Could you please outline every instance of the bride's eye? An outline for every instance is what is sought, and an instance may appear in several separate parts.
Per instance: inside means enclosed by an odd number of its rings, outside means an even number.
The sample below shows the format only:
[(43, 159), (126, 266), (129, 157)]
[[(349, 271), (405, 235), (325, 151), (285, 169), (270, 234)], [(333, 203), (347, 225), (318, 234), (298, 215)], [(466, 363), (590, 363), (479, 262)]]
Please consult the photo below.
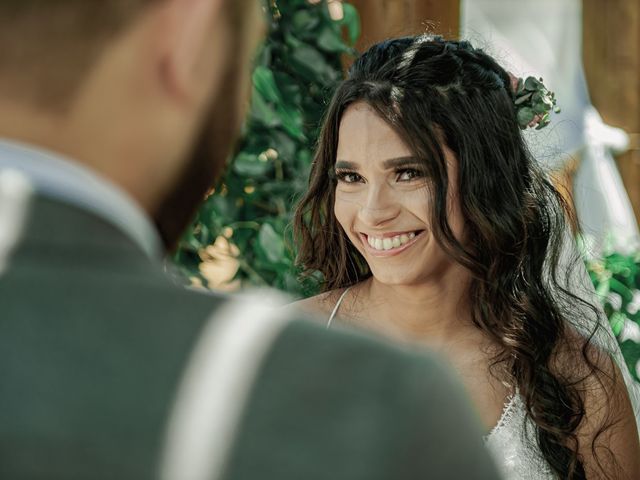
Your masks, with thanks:
[(397, 181), (403, 182), (407, 182), (424, 177), (424, 175), (419, 169), (413, 168), (404, 168), (396, 171), (397, 177)]
[(362, 182), (363, 178), (358, 174), (354, 172), (350, 171), (346, 171), (336, 170), (335, 176), (338, 181), (343, 183), (350, 184)]

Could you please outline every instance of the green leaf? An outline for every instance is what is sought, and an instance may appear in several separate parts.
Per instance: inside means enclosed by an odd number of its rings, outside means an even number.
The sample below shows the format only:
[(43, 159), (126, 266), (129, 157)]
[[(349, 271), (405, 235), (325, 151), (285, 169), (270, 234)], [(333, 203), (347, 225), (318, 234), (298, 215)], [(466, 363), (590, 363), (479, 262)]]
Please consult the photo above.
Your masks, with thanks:
[(260, 177), (265, 175), (271, 168), (271, 163), (260, 161), (257, 156), (244, 152), (238, 154), (233, 163), (233, 171), (240, 175), (250, 177)]
[(218, 218), (227, 219), (232, 219), (236, 216), (238, 208), (235, 203), (235, 199), (220, 195), (214, 195), (208, 200), (211, 204), (215, 213)]
[(278, 71), (273, 73), (282, 96), (287, 102), (287, 103), (295, 105), (299, 107), (303, 99), (303, 89), (290, 74), (280, 71)]
[(281, 159), (286, 162), (294, 162), (296, 158), (296, 151), (299, 146), (297, 141), (284, 133), (280, 131), (273, 131), (270, 135), (270, 143), (269, 145), (277, 150)]
[(621, 296), (625, 303), (631, 302), (633, 298), (633, 293), (630, 288), (629, 288), (621, 282), (615, 278), (611, 278), (609, 282), (610, 284), (610, 291), (617, 293)]
[(273, 73), (269, 68), (262, 66), (255, 67), (252, 77), (254, 88), (259, 92), (263, 99), (269, 102), (277, 103), (282, 101), (282, 97), (276, 83)]
[(619, 312), (614, 312), (611, 316), (609, 320), (612, 329), (615, 336), (619, 336), (622, 330), (627, 319), (626, 315)]
[(533, 106), (533, 109), (536, 114), (543, 114), (548, 111), (548, 108), (544, 103), (540, 102), (539, 103), (535, 103)]
[(232, 239), (234, 244), (239, 248), (241, 253), (249, 251), (249, 241), (257, 235), (257, 232), (251, 229), (247, 228), (239, 228), (234, 228)]
[(626, 256), (616, 253), (614, 253), (607, 258), (606, 261), (607, 268), (614, 273), (621, 275), (625, 277), (629, 277), (635, 272), (637, 272), (638, 268), (634, 261), (631, 257)]
[(636, 381), (640, 381), (640, 379), (636, 373), (640, 370), (637, 365), (640, 360), (640, 344), (636, 343), (631, 340), (627, 340), (620, 345), (622, 353), (629, 370), (632, 374)]
[(302, 129), (302, 117), (300, 111), (294, 108), (288, 106), (282, 103), (277, 105), (277, 112), (280, 117), (283, 128), (293, 137), (299, 140), (306, 140)]
[(344, 3), (343, 6), (344, 16), (339, 22), (347, 28), (348, 37), (351, 46), (354, 46), (360, 36), (361, 32), (361, 26), (360, 17), (355, 7), (348, 3)]
[(317, 38), (317, 45), (326, 52), (333, 53), (344, 53), (351, 52), (351, 48), (344, 43), (338, 32), (328, 26), (323, 28)]
[(271, 63), (272, 59), (272, 49), (270, 45), (264, 44), (259, 50), (254, 61), (256, 66), (267, 66)]
[(272, 225), (265, 223), (262, 227), (259, 234), (259, 245), (269, 261), (276, 263), (283, 261), (285, 254), (285, 245), (282, 237), (276, 233)]
[(293, 35), (288, 32), (284, 34), (285, 44), (291, 48), (293, 50), (303, 47), (305, 43), (297, 38)]
[(610, 290), (610, 279), (603, 279), (599, 285), (597, 286), (596, 291), (597, 296), (602, 300), (604, 300), (609, 292)]
[(329, 65), (321, 53), (307, 44), (302, 44), (292, 52), (290, 59), (293, 66), (298, 69), (300, 75), (308, 81), (315, 82), (321, 81), (322, 83), (327, 84), (334, 82), (338, 77), (337, 73), (334, 68)]
[(544, 85), (537, 79), (533, 77), (527, 77), (525, 81), (524, 82), (524, 88), (529, 91), (534, 92), (542, 88), (544, 88)]
[(523, 107), (518, 110), (517, 115), (518, 122), (521, 127), (525, 127), (531, 122), (532, 122), (535, 117), (535, 112), (531, 108), (527, 107)]
[(266, 127), (271, 128), (279, 126), (281, 124), (280, 119), (273, 108), (269, 105), (258, 91), (254, 89), (251, 100), (250, 114), (252, 118), (262, 124)]
[(529, 100), (531, 99), (532, 93), (526, 93), (528, 94), (521, 95), (517, 97), (514, 103), (516, 104), (514, 105), (520, 105), (525, 103)]
[(312, 13), (312, 11), (306, 10), (298, 10), (293, 16), (291, 20), (292, 29), (305, 31), (313, 30), (320, 22), (320, 18)]
[(540, 130), (545, 127), (550, 123), (550, 120), (549, 113), (545, 113), (539, 120), (536, 127), (536, 130)]

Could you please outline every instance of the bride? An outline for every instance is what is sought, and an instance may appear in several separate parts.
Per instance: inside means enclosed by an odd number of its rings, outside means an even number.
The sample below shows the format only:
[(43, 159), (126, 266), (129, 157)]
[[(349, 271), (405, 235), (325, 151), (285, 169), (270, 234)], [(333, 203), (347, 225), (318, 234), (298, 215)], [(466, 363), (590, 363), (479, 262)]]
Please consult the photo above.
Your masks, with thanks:
[(571, 271), (560, 258), (568, 208), (526, 149), (519, 127), (546, 125), (553, 100), (542, 84), (534, 80), (516, 86), (508, 73), (490, 57), (467, 42), (445, 41), (438, 37), (422, 36), (389, 40), (372, 47), (358, 59), (335, 94), (325, 119), (308, 191), (296, 211), (295, 230), (300, 243), (299, 260), (308, 272), (321, 271), (325, 280), (323, 294), (301, 302), (301, 306), (324, 313), (329, 323), (365, 329), (397, 341), (428, 346), (447, 358), (460, 375), (487, 430), (485, 441), (508, 479), (595, 478), (640, 478), (640, 451), (637, 428), (622, 369), (610, 354), (619, 355), (603, 325), (597, 322), (597, 308), (568, 290), (564, 279)]

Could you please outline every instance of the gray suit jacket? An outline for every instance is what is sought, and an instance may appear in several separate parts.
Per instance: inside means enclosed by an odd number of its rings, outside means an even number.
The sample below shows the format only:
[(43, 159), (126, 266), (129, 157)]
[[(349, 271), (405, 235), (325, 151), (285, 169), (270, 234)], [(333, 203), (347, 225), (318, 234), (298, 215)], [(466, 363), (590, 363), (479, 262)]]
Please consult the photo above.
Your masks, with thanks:
[[(375, 340), (338, 331), (329, 331), (305, 319), (274, 320), (278, 328), (265, 328), (270, 338), (253, 335), (262, 353), (244, 365), (255, 353), (248, 343), (243, 354), (218, 371), (226, 383), (209, 382), (211, 399), (190, 395), (188, 376), (195, 391), (208, 382), (207, 362), (198, 374), (194, 349), (205, 359), (230, 349), (233, 360), (234, 342), (214, 342), (243, 320), (228, 322), (230, 298), (220, 295), (199, 293), (176, 286), (127, 236), (106, 221), (75, 207), (38, 197), (33, 204), (22, 239), (0, 281), (0, 479), (123, 480), (221, 478), (232, 480), (267, 479), (282, 480), (493, 479), (498, 477), (481, 441), (481, 429), (452, 373), (431, 357), (400, 351)], [(189, 467), (199, 464), (206, 471), (175, 473), (175, 461)], [(228, 406), (227, 415), (215, 415), (215, 403)], [(225, 424), (217, 430), (209, 429), (209, 420)], [(218, 347), (207, 349), (206, 336)], [(180, 424), (191, 421), (191, 430)]]

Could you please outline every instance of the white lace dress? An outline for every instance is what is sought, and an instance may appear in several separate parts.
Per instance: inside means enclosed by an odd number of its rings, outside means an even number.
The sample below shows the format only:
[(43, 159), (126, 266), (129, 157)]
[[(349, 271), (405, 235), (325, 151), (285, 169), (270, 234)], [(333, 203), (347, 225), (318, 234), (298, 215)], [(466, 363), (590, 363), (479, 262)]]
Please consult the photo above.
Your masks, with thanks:
[(517, 392), (508, 402), (498, 423), (490, 433), (484, 437), (485, 444), (493, 457), (505, 480), (548, 480), (557, 478), (551, 470), (549, 465), (543, 457), (535, 438), (535, 426), (532, 420), (526, 416), (526, 410), (521, 396)]
[[(520, 395), (516, 392), (509, 400), (498, 423), (488, 435), (484, 437), (485, 444), (495, 461), (505, 480), (552, 480), (556, 478), (545, 459), (544, 459), (535, 439), (535, 424), (527, 417), (523, 401)], [(340, 306), (349, 289), (346, 289), (337, 302), (327, 322), (327, 328), (329, 328), (337, 315)]]

